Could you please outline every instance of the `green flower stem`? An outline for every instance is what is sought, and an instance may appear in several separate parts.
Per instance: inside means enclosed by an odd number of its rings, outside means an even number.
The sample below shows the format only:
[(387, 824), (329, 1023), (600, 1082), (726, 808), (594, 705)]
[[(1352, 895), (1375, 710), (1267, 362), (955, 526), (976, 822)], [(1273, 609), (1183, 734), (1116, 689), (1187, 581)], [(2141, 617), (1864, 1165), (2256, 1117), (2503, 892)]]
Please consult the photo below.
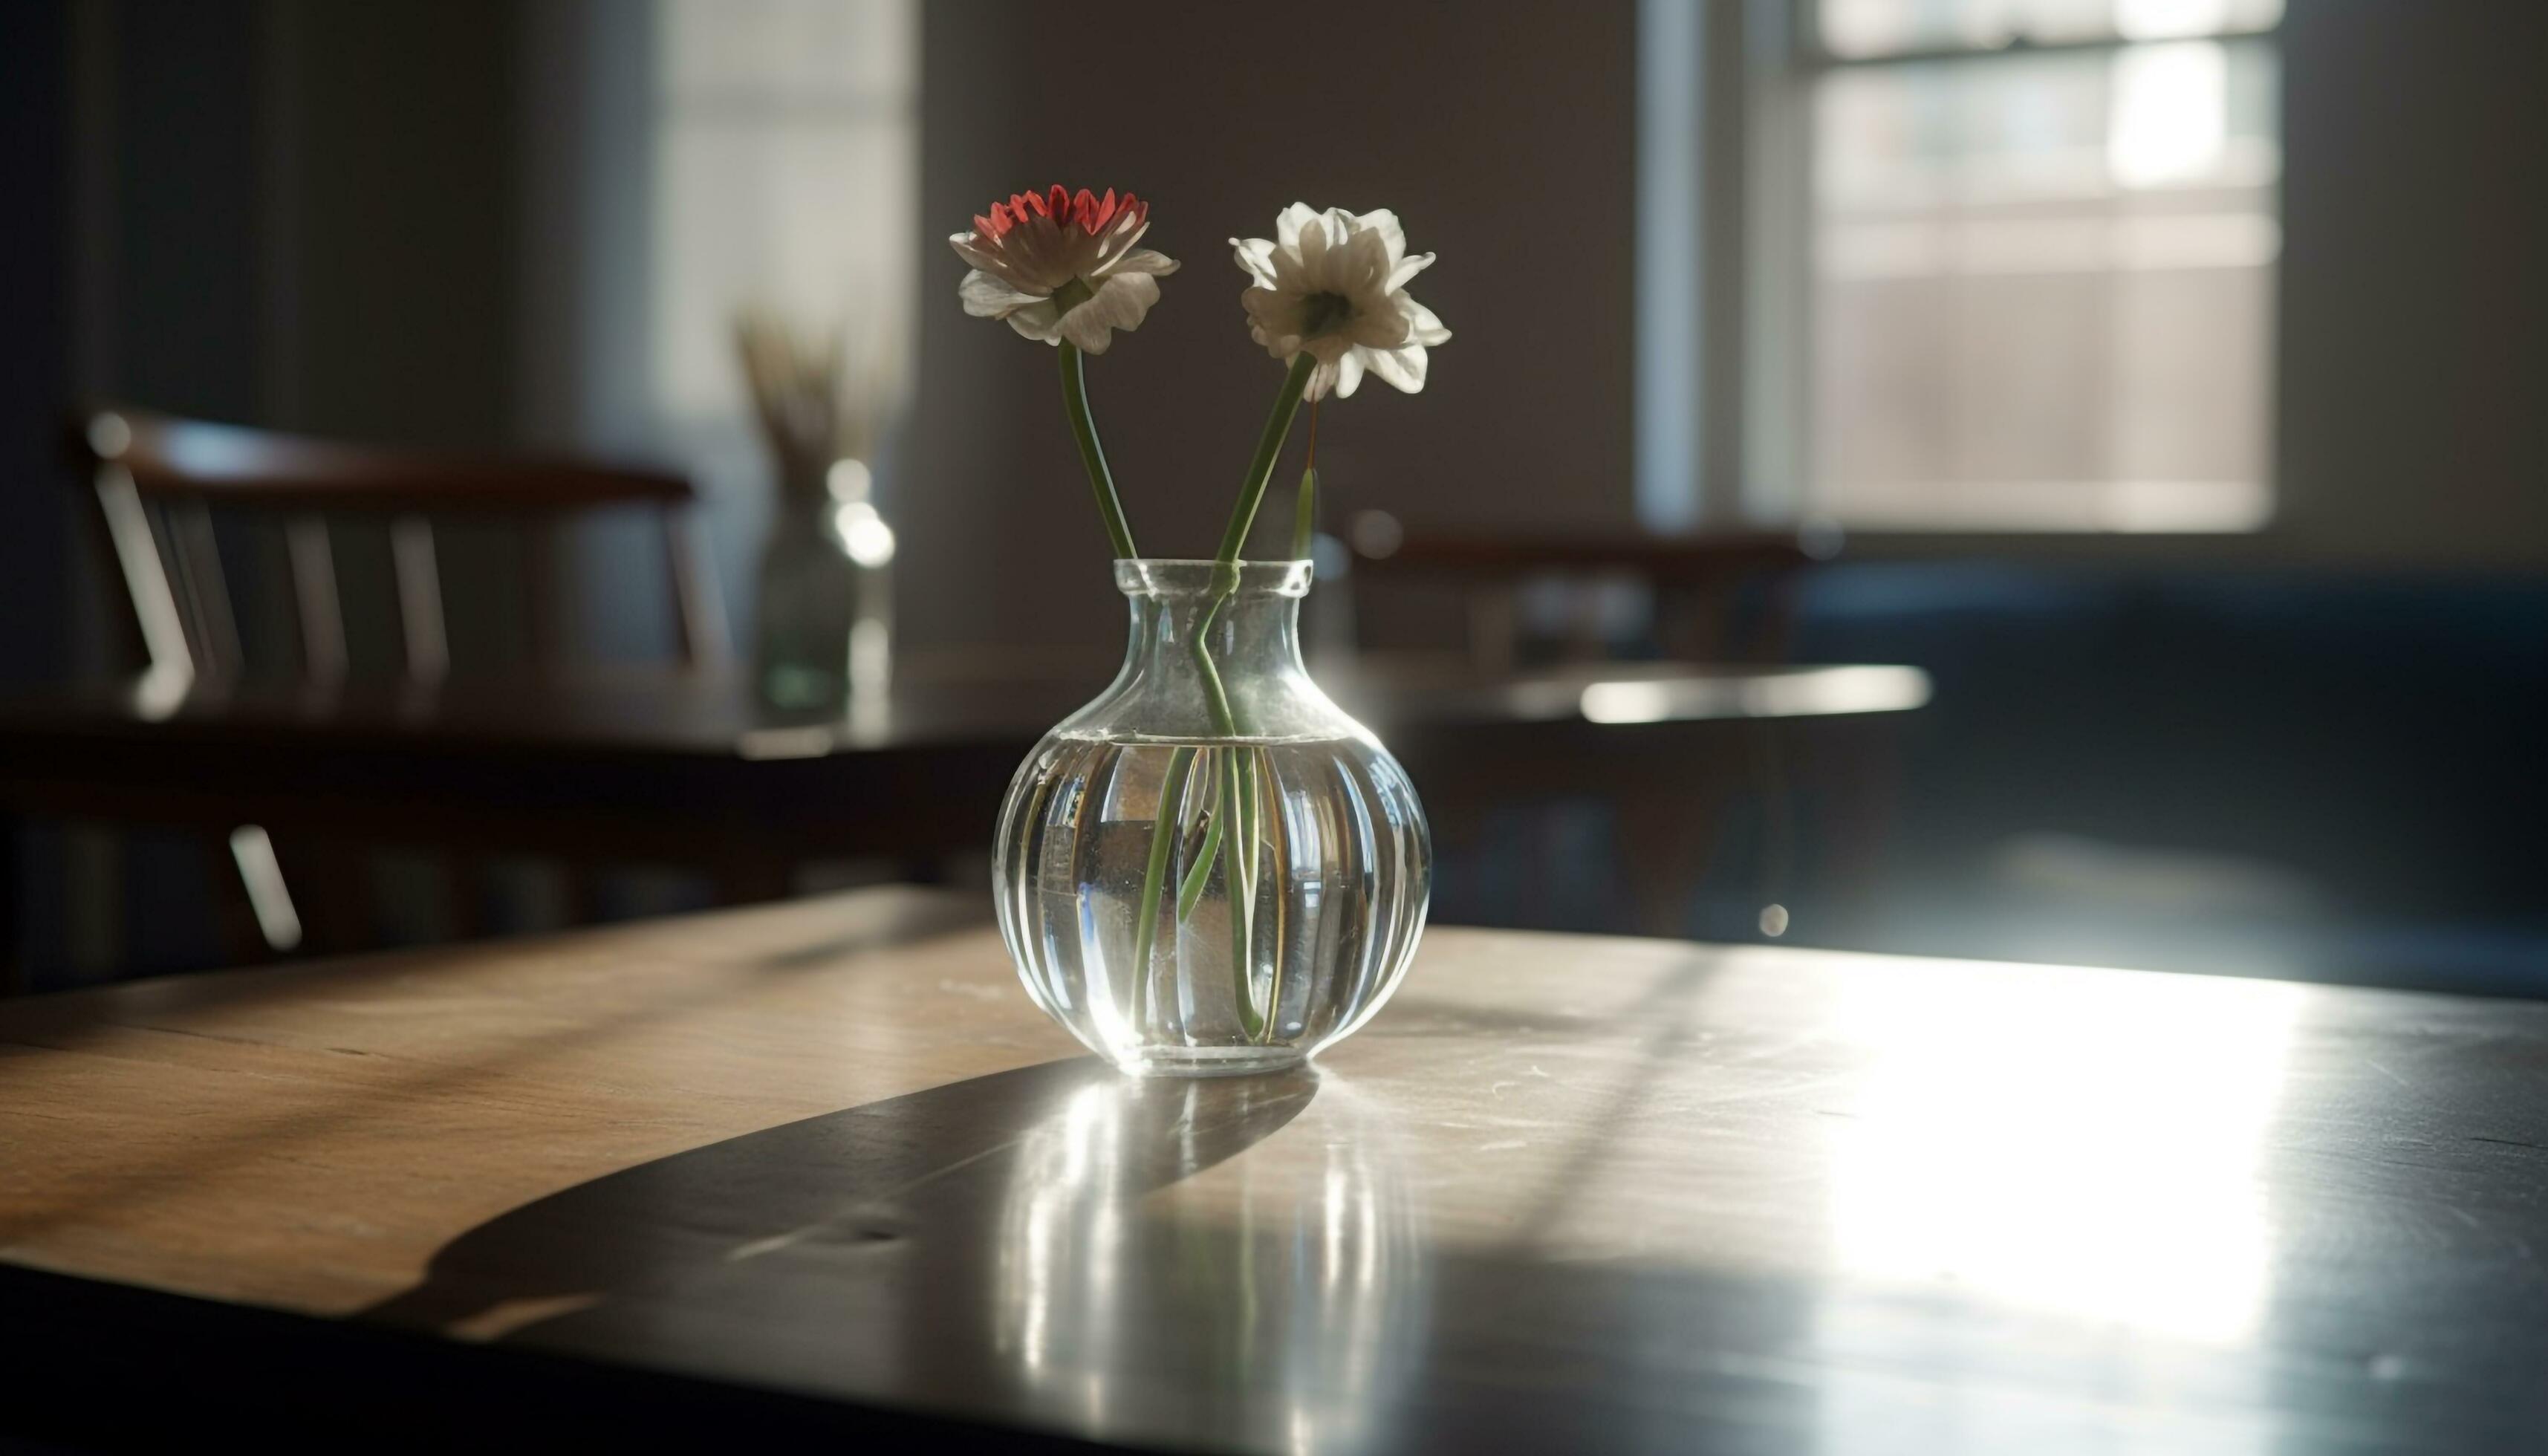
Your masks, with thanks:
[(1135, 559), (1138, 554), (1098, 436), (1086, 393), (1082, 352), (1064, 339), (1057, 346), (1066, 409), (1082, 462), (1117, 560)]
[[(1227, 874), (1238, 1012), (1245, 1037), (1261, 1041), (1271, 1022), (1256, 1010), (1248, 973), (1254, 877), (1254, 774), (1237, 743), (1240, 729), (1208, 644), (1220, 611), (1239, 584), (1237, 561), (1317, 360), (1306, 352), (1295, 357), (1263, 429), (1230, 521), (1218, 551), (1215, 598), (1196, 621), (1188, 645), (1205, 689), (1207, 708), (1217, 735), (1231, 742), (1228, 753), (1216, 756), (1221, 813), (1188, 871), (1177, 901), (1180, 920), (1191, 914), (1211, 867), (1226, 847), (1231, 857)], [(1167, 777), (1176, 779), (1178, 794), (1162, 791), (1140, 902), (1136, 960), (1145, 981), (1169, 856), (1178, 830), (1175, 799), (1181, 796), (1193, 750), (1181, 748), (1171, 760)], [(1121, 507), (1112, 507), (1112, 481), (1105, 481), (1092, 423), (1081, 429), (1082, 452), (1113, 531), (1120, 529)], [(1074, 358), (1065, 357), (1065, 389), (1072, 399), (1075, 427), (1087, 417)], [(1130, 556), (1130, 529), (1121, 529), (1119, 550)]]
[(1305, 560), (1312, 555), (1317, 514), (1318, 470), (1313, 466), (1306, 469), (1296, 496), (1292, 550), (1293, 560)]
[(1242, 867), (1252, 859), (1253, 846), (1248, 836), (1244, 807), (1245, 788), (1238, 761), (1244, 751), (1233, 744), (1224, 755), (1227, 768), (1222, 774), (1223, 814), (1231, 829), (1227, 835), (1228, 860), (1225, 874), (1229, 893), (1228, 905), (1234, 978), (1234, 1001), (1243, 1037), (1250, 1042), (1262, 1041), (1268, 1020), (1256, 1007), (1250, 968), (1252, 946), (1252, 893)]
[(1215, 559), (1227, 565), (1235, 564), (1267, 487), (1275, 463), (1317, 362), (1307, 350), (1297, 353), (1262, 432), (1239, 499)]
[[(1239, 807), (1235, 828), (1237, 842), (1232, 848), (1232, 867), (1237, 870), (1241, 894), (1250, 909), (1251, 950), (1253, 917), (1258, 880), (1261, 838), (1261, 807), (1259, 797), (1258, 750), (1252, 748), (1237, 750), (1238, 762), (1235, 768)], [(1256, 1040), (1261, 1043), (1269, 1039), (1274, 1021), (1274, 1003), (1279, 997), (1280, 956), (1278, 952), (1269, 981), (1267, 1005), (1257, 1017)], [(1242, 965), (1252, 957), (1242, 954)]]
[[(1237, 563), (1317, 361), (1307, 350), (1295, 355), (1266, 422), (1217, 556), (1216, 596), (1200, 619), (1192, 644), (1218, 729), (1234, 740), (1239, 732), (1208, 646), (1210, 631), (1239, 581)], [(1249, 969), (1256, 864), (1255, 775), (1251, 759), (1233, 743), (1224, 774), (1225, 834), (1222, 849), (1230, 857), (1225, 875), (1230, 898), (1234, 969), (1242, 1029), (1250, 1040), (1264, 1040), (1272, 1020), (1256, 1012)]]
[(1135, 988), (1133, 1020), (1138, 1025), (1143, 1021), (1151, 976), (1150, 965), (1167, 864), (1176, 836), (1181, 804), (1196, 749), (1182, 746), (1173, 752), (1162, 779), (1138, 914), (1134, 960)]
[(1218, 732), (1233, 738), (1239, 733), (1208, 646), (1210, 632), (1228, 597), (1235, 592), (1239, 579), (1237, 561), (1272, 475), (1272, 471), (1317, 362), (1306, 350), (1296, 355), (1260, 436), (1256, 452), (1243, 479), (1240, 496), (1216, 556), (1215, 597), (1199, 619), (1189, 644), (1206, 687), (1208, 705)]
[(1201, 899), (1208, 881), (1208, 873), (1217, 856), (1223, 833), (1223, 818), (1217, 811), (1208, 821), (1205, 837), (1180, 886), (1176, 906), (1176, 919), (1181, 924), (1190, 918)]

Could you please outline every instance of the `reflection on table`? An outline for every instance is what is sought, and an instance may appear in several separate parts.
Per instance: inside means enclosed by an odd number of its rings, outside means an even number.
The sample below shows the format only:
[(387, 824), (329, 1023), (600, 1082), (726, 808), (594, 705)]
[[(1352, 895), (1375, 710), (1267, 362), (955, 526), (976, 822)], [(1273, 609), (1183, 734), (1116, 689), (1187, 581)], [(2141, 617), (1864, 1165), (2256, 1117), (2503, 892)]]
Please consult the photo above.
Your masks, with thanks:
[[(1400, 997), (1312, 1076), (1193, 1083), (1121, 1081), (1071, 1046), (1032, 1007), (970, 901), (896, 891), (408, 957), (389, 975), (356, 961), (116, 988), (0, 1008), (0, 1134), (23, 1153), (0, 1205), (6, 1262), (438, 1335), (377, 1357), (387, 1379), (429, 1368), (455, 1421), (498, 1397), (575, 1410), (588, 1433), (707, 1429), (682, 1385), (622, 1389), (594, 1409), (534, 1356), (707, 1381), (769, 1430), (813, 1433), (840, 1410), (1041, 1432), (1128, 1445), (1272, 1452), (1494, 1449), (2527, 1450), (2547, 1428), (2548, 1292), (2531, 1251), (2548, 1243), (2537, 1143), (2548, 1008), (2276, 982), (1581, 937), (1436, 930)], [(0, 1321), (79, 1318), (100, 1295), (9, 1277)], [(152, 1362), (162, 1381), (219, 1379), (225, 1306), (186, 1307), (193, 1361)], [(324, 1421), (362, 1390), (293, 1391), (292, 1420)], [(529, 1365), (444, 1361), (442, 1340), (499, 1344)], [(33, 1396), (76, 1401), (81, 1370), (46, 1367)], [(126, 1320), (145, 1359), (159, 1311)]]

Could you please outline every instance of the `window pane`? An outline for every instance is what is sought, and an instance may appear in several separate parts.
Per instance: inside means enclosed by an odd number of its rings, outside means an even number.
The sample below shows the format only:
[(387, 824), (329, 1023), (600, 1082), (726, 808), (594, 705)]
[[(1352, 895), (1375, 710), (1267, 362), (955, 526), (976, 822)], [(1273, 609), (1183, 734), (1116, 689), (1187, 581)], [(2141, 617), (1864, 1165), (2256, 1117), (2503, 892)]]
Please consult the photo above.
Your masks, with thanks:
[(916, 99), (918, 18), (913, 0), (658, 0), (661, 35), (651, 291), (653, 392), (662, 416), (680, 426), (742, 429), (750, 413), (732, 340), (735, 314), (746, 307), (768, 307), (810, 335), (850, 324), (905, 338), (908, 288), (918, 266)]
[(1820, 44), (1835, 56), (1859, 58), (1918, 51), (1964, 49), (1991, 50), (2018, 44), (2044, 45), (2118, 39), (2134, 41), (2195, 38), (2270, 28), (2280, 20), (2285, 0), (1822, 0), (1816, 9)]
[(917, 15), (905, 0), (668, 0), (663, 9), (662, 51), (666, 92), (681, 104), (738, 101), (760, 104), (818, 101), (854, 102), (910, 96), (916, 81)]
[(1817, 509), (1849, 522), (1919, 527), (2199, 530), (2252, 528), (2268, 509), (2267, 392), (2279, 152), (2273, 133), (2275, 56), (2268, 42), (2173, 42), (2113, 49), (1843, 68), (1817, 82), (1809, 436)]
[(659, 405), (675, 420), (747, 419), (748, 400), (732, 336), (736, 313), (747, 307), (769, 308), (811, 336), (852, 323), (903, 337), (907, 282), (916, 271), (918, 229), (909, 226), (917, 185), (915, 150), (906, 128), (892, 121), (763, 128), (736, 121), (671, 126), (662, 136), (655, 236), (654, 367)]

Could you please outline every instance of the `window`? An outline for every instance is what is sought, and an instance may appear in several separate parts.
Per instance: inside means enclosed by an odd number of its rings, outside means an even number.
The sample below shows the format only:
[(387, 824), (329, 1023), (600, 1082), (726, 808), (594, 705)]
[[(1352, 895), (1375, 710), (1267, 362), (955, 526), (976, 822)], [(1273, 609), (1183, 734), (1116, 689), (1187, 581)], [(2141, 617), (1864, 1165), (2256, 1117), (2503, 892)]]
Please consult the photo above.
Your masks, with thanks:
[(770, 461), (756, 426), (733, 336), (737, 315), (766, 308), (811, 338), (836, 330), (907, 348), (918, 269), (918, 0), (655, 0), (652, 148), (644, 273), (643, 412), (648, 440), (682, 458), (705, 494), (717, 568), (735, 629), (749, 642), (755, 601), (751, 588), (773, 501)]
[[(1741, 208), (1740, 289), (1708, 296), (1740, 301), (1737, 404), (1700, 410), (1701, 428), (1741, 430), (1740, 484), (1702, 483), (1714, 518), (1826, 519), (1854, 528), (1997, 531), (2233, 531), (2257, 528), (2271, 515), (2272, 307), (2279, 240), (2276, 0), (1794, 0), (1712, 21), (1689, 84), (1743, 90), (1742, 105), (1680, 108), (1747, 131), (1732, 169), (1707, 176), (1700, 207)], [(1650, 524), (1670, 524), (1674, 492), (1641, 478), (1640, 506)], [(1647, 0), (1650, 20), (1679, 0)]]
[[(923, 232), (918, 224), (919, 0), (631, 0), (630, 4), (529, 5), (532, 178), (525, 415), (542, 435), (586, 449), (677, 462), (700, 489), (720, 593), (739, 641), (751, 641), (755, 576), (772, 506), (772, 477), (732, 336), (738, 311), (765, 306), (807, 331), (871, 326), (908, 348)], [(669, 617), (653, 600), (656, 544), (641, 519), (595, 516), (568, 533), (579, 653), (595, 661), (652, 660), (668, 647), (652, 629)]]
[(651, 294), (653, 395), (658, 412), (679, 427), (746, 429), (750, 413), (731, 333), (738, 309), (766, 305), (811, 331), (854, 321), (903, 333), (917, 265), (917, 7), (913, 0), (658, 0), (659, 98)]

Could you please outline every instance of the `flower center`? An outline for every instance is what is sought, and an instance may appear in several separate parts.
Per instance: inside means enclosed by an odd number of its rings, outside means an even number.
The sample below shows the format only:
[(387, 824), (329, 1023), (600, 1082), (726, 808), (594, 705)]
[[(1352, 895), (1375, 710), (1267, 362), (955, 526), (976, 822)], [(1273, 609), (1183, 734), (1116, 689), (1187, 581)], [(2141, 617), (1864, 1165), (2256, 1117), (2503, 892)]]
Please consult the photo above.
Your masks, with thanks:
[(1351, 321), (1356, 315), (1352, 303), (1344, 296), (1330, 291), (1307, 296), (1303, 302), (1304, 338), (1315, 338), (1332, 333)]

